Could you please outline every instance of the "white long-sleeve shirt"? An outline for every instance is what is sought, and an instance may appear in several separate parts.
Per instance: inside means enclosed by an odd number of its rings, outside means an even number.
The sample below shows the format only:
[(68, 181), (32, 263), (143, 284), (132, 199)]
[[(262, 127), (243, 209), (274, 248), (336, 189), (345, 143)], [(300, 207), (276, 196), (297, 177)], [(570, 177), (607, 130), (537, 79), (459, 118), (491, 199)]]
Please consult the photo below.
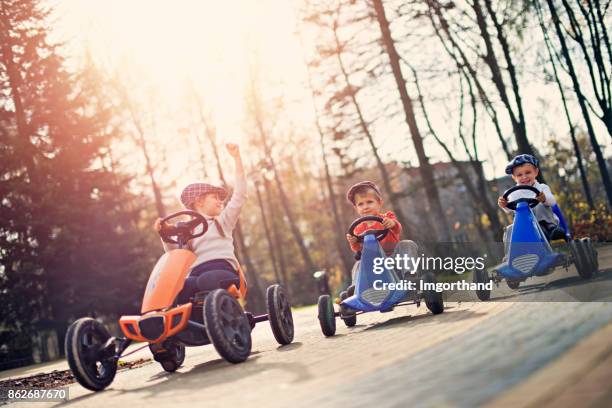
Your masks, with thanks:
[[(243, 173), (240, 178), (237, 173), (233, 194), (226, 206), (216, 218), (223, 230), (225, 236), (222, 236), (218, 230), (212, 217), (205, 216), (208, 222), (208, 230), (203, 236), (193, 239), (189, 242), (197, 258), (194, 262), (191, 269), (199, 264), (216, 259), (224, 259), (231, 263), (234, 268), (238, 269), (238, 261), (236, 257), (232, 233), (237, 223), (241, 210), (247, 199), (247, 182)], [(166, 252), (177, 247), (176, 245), (170, 244), (163, 242), (164, 249)], [(200, 226), (194, 233), (196, 234), (202, 230)]]
[[(545, 201), (534, 207), (533, 211), (538, 221), (543, 221), (543, 220), (559, 224), (559, 221), (557, 217), (550, 208), (556, 204), (556, 200), (548, 185), (536, 181), (533, 186), (535, 188), (539, 191), (544, 193)], [(523, 198), (534, 198), (534, 193), (528, 190), (517, 190), (508, 195), (508, 202), (514, 201)], [(504, 212), (513, 214), (515, 211), (508, 208), (503, 208)]]

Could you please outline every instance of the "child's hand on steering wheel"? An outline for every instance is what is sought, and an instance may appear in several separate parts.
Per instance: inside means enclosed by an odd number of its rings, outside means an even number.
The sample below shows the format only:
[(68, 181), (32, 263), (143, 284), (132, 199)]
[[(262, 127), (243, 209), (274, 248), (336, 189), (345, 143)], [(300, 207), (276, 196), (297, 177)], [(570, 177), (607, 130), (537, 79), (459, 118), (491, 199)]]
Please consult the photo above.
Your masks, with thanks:
[(353, 236), (349, 234), (346, 234), (346, 238), (349, 243), (353, 245), (357, 243), (358, 241), (357, 237)]
[(162, 218), (158, 218), (155, 222), (153, 227), (156, 232), (162, 231), (161, 230), (162, 228), (167, 226), (167, 223), (162, 223)]
[(383, 227), (387, 229), (391, 229), (396, 225), (396, 221), (390, 218), (383, 218), (383, 222), (382, 223)]
[(536, 197), (536, 198), (540, 203), (544, 203), (546, 199), (545, 194), (544, 196), (544, 192), (540, 192)]
[(501, 208), (506, 208), (507, 206), (508, 201), (502, 196), (501, 195), (498, 199), (498, 206)]
[(230, 155), (234, 158), (240, 157), (239, 156), (240, 152), (239, 151), (239, 147), (237, 144), (231, 143), (226, 143), (225, 145), (226, 149)]

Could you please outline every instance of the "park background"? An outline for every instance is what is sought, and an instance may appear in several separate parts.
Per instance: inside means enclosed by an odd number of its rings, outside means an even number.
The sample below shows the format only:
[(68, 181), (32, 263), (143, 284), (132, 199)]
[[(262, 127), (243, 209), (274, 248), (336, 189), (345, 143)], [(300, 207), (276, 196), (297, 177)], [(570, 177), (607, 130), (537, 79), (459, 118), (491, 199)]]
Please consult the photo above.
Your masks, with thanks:
[(178, 196), (183, 185), (198, 179), (232, 186), (234, 170), (222, 144), (239, 143), (248, 170), (249, 198), (235, 234), (236, 249), (249, 283), (249, 310), (262, 310), (264, 288), (276, 281), (286, 286), (294, 305), (313, 304), (319, 291), (312, 273), (324, 269), (334, 290), (346, 284), (353, 260), (344, 235), (355, 214), (343, 195), (353, 182), (369, 178), (381, 185), (387, 208), (394, 211), (404, 226), (404, 236), (419, 242), (498, 242), (509, 218), (497, 208), (496, 198), (513, 183), (504, 173), (505, 164), (517, 153), (532, 153), (541, 159), (543, 180), (551, 187), (575, 234), (611, 241), (612, 47), (609, 36), (612, 23), (610, 1), (524, 0), (410, 1), (156, 1), (0, 0), (0, 370), (58, 357), (67, 325), (76, 318), (88, 315), (111, 321), (121, 314), (137, 313), (147, 276), (163, 249), (152, 227), (153, 221), (180, 208)]

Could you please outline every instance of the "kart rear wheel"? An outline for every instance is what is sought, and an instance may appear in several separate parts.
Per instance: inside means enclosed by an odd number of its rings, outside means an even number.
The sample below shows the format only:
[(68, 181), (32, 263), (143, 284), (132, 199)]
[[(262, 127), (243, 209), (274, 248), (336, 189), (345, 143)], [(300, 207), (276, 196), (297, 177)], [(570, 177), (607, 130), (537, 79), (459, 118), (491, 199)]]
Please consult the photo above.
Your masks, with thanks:
[(599, 270), (598, 254), (593, 245), (592, 240), (588, 237), (584, 237), (586, 238), (582, 238), (583, 247), (585, 256), (589, 261), (590, 266), (593, 274), (597, 274)]
[[(476, 269), (473, 273), (473, 282), (479, 284), (485, 284), (490, 282), (491, 280), (488, 273), (485, 269), (480, 270)], [(490, 289), (478, 289), (475, 291), (479, 300), (483, 301), (487, 301), (490, 299), (491, 291)]]
[(68, 329), (65, 339), (65, 352), (70, 369), (79, 383), (84, 387), (90, 390), (99, 391), (110, 385), (114, 378), (117, 370), (117, 359), (103, 352), (103, 347), (110, 338), (110, 335), (102, 323), (92, 318), (87, 317), (79, 319), (72, 323)]
[(294, 325), (292, 315), (291, 306), (283, 289), (280, 285), (276, 284), (267, 288), (267, 308), (268, 316), (272, 331), (277, 342), (282, 345), (290, 344), (293, 340), (294, 336)]
[[(444, 310), (444, 303), (442, 294), (443, 293), (428, 289), (423, 291), (424, 293), (425, 302), (427, 307), (434, 315), (442, 313)], [(425, 283), (429, 283), (436, 284), (437, 280), (435, 276), (432, 272), (426, 272), (422, 277), (422, 281)]]
[(513, 290), (517, 290), (519, 287), (521, 282), (518, 280), (506, 279), (506, 283), (509, 288)]
[[(356, 313), (348, 308), (341, 305), (341, 312), (340, 316), (344, 323), (347, 327), (351, 327), (355, 326), (357, 322), (357, 318)], [(349, 296), (348, 291), (342, 291), (339, 296), (341, 301), (346, 300)]]
[(572, 240), (569, 244), (573, 259), (578, 273), (582, 278), (587, 279), (592, 278), (593, 268), (591, 264), (590, 259), (591, 254), (587, 254), (586, 247), (583, 241), (577, 240)]
[(245, 361), (250, 354), (252, 345), (251, 336), (251, 329), (247, 318), (242, 308), (235, 298), (230, 295), (226, 290), (220, 289), (216, 289), (208, 294), (205, 301), (203, 315), (207, 334), (218, 353), (227, 361), (233, 363), (239, 363)]
[(318, 317), (323, 334), (327, 337), (334, 336), (336, 329), (335, 314), (332, 301), (330, 295), (321, 295), (318, 300)]

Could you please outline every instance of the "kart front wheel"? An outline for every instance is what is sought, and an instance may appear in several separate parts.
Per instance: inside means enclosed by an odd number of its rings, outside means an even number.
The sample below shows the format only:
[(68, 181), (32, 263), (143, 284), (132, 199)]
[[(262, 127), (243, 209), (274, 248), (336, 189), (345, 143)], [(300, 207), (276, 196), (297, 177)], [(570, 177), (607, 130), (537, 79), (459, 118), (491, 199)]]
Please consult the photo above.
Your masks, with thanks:
[(267, 310), (269, 320), (273, 334), (277, 342), (282, 345), (290, 344), (293, 340), (294, 336), (294, 325), (292, 315), (291, 306), (283, 289), (280, 285), (276, 284), (267, 288)]
[(65, 339), (65, 352), (70, 369), (79, 383), (84, 387), (90, 390), (99, 391), (110, 385), (114, 378), (117, 370), (117, 360), (113, 355), (109, 355), (105, 348), (106, 343), (110, 339), (110, 335), (102, 323), (92, 318), (87, 317), (79, 319), (72, 323), (68, 329)]
[(204, 322), (207, 334), (218, 353), (227, 361), (233, 363), (239, 363), (245, 361), (250, 354), (252, 342), (251, 339), (251, 329), (247, 318), (242, 308), (235, 298), (230, 295), (226, 290), (221, 289), (217, 289), (208, 294), (205, 301), (204, 308)]
[(181, 344), (176, 344), (172, 342), (167, 342), (162, 345), (154, 344), (150, 344), (149, 347), (154, 356), (154, 359), (160, 363), (163, 369), (167, 372), (174, 372), (182, 365), (185, 359), (185, 346)]
[[(442, 313), (444, 310), (444, 304), (443, 300), (442, 293), (432, 289), (425, 289), (424, 294), (425, 302), (427, 307), (434, 315)], [(428, 272), (423, 275), (422, 280), (425, 283), (434, 284), (434, 285), (438, 282), (435, 276), (432, 272)]]
[(591, 251), (589, 249), (587, 252), (587, 246), (583, 241), (579, 240), (572, 240), (569, 244), (575, 266), (579, 275), (580, 276), (585, 279), (591, 279), (593, 272), (593, 266), (590, 260), (592, 253), (586, 253)]
[(585, 258), (589, 259), (589, 263), (593, 274), (597, 274), (599, 270), (598, 254), (594, 247), (590, 238), (586, 237), (582, 239), (583, 247)]
[[(476, 269), (473, 273), (473, 282), (479, 284), (486, 284), (490, 282), (490, 278), (488, 272), (484, 269), (480, 270)], [(483, 301), (487, 301), (490, 299), (491, 291), (490, 289), (478, 289), (475, 291), (479, 300)]]
[(334, 336), (336, 329), (335, 314), (332, 301), (330, 295), (321, 295), (318, 300), (318, 317), (323, 334), (327, 337)]
[[(347, 327), (351, 327), (355, 326), (357, 322), (357, 318), (356, 313), (348, 308), (341, 305), (341, 312), (340, 316), (344, 323)], [(339, 296), (341, 301), (346, 300), (349, 296), (348, 291), (342, 291)]]

